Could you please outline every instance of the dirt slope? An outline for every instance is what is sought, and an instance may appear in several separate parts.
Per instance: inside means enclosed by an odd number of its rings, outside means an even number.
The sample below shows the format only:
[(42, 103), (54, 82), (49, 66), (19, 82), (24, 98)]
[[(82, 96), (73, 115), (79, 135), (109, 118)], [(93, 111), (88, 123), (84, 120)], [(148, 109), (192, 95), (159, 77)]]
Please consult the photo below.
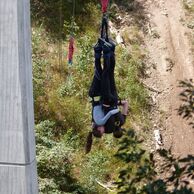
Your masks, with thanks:
[(185, 19), (184, 9), (183, 9), (181, 0), (151, 0), (143, 1), (139, 0), (139, 2), (144, 4), (144, 7), (147, 12), (148, 20), (148, 34), (146, 38), (146, 44), (149, 57), (150, 71), (148, 69), (149, 77), (146, 81), (147, 85), (154, 89), (151, 93), (154, 106), (151, 119), (152, 118), (155, 128), (160, 129), (163, 137), (164, 146), (167, 148), (171, 147), (174, 154), (182, 156), (185, 156), (189, 154), (194, 154), (194, 132), (188, 124), (188, 122), (184, 120), (177, 115), (177, 109), (181, 103), (179, 98), (180, 88), (178, 88), (178, 81), (190, 78), (194, 78), (194, 66), (189, 38), (188, 39), (189, 29), (182, 24)]

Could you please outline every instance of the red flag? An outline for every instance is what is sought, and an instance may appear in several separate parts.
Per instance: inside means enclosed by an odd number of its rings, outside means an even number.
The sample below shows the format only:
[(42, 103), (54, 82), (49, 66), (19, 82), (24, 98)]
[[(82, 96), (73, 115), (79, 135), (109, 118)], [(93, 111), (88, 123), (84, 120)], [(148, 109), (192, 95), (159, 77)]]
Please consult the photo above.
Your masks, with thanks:
[(102, 7), (102, 11), (104, 14), (107, 10), (108, 5), (109, 1), (110, 0), (101, 0)]
[(69, 40), (69, 48), (68, 59), (68, 63), (71, 64), (72, 64), (73, 59), (74, 47), (74, 38), (71, 36)]

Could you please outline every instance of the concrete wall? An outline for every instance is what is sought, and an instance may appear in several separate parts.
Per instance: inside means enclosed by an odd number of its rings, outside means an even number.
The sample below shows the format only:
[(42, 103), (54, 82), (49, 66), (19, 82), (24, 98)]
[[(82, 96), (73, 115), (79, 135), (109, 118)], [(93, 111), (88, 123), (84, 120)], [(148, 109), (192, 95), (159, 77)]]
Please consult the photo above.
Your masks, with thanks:
[(0, 194), (34, 194), (38, 193), (37, 188), (37, 176), (35, 154), (34, 121), (33, 110), (32, 79), (31, 50), (30, 16), (29, 0), (0, 0)]

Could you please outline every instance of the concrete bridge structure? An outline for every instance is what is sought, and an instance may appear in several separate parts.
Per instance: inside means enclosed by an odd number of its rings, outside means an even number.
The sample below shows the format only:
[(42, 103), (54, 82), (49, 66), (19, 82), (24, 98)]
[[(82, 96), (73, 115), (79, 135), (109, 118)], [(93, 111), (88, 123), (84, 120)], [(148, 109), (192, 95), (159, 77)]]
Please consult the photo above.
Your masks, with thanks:
[(35, 154), (34, 120), (33, 97), (31, 53), (31, 37), (30, 14), (30, 0), (0, 0), (0, 194), (38, 194), (37, 173)]

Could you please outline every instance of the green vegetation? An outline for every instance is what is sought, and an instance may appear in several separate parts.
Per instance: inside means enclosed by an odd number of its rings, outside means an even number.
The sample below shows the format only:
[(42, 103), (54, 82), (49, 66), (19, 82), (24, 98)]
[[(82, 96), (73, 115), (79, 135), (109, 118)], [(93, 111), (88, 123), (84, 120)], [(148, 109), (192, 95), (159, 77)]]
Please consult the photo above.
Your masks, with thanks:
[[(57, 21), (57, 15), (52, 21), (52, 16), (53, 12), (46, 18), (47, 9), (52, 5), (54, 10), (55, 4), (45, 5), (44, 10), (37, 12), (43, 4), (36, 0), (32, 5), (33, 26), (32, 30), (33, 60), (35, 110), (36, 128), (37, 149), (38, 169), (40, 185), (40, 193), (93, 193), (107, 193), (107, 190), (98, 184), (97, 181), (103, 182), (113, 182), (117, 179), (117, 175), (122, 165), (114, 156), (118, 147), (118, 140), (113, 139), (112, 135), (107, 135), (101, 140), (95, 140), (91, 154), (84, 155), (84, 148), (87, 135), (91, 129), (90, 123), (91, 119), (90, 112), (91, 106), (87, 95), (93, 72), (93, 52), (92, 45), (94, 45), (98, 36), (98, 30), (93, 28), (92, 23), (100, 24), (100, 17), (98, 18), (100, 11), (99, 5), (89, 2), (79, 6), (79, 10), (76, 9), (76, 23), (79, 28), (76, 38), (76, 51), (73, 66), (68, 66), (66, 61), (67, 53), (67, 42), (63, 39), (63, 63), (61, 67), (59, 64), (59, 58), (58, 35), (56, 31)], [(119, 93), (121, 97), (130, 99), (131, 113), (132, 117), (127, 121), (127, 127), (130, 127), (130, 120), (142, 117), (147, 107), (147, 94), (143, 86), (139, 81), (143, 67), (142, 60), (143, 56), (137, 43), (135, 41), (131, 54), (125, 49), (118, 45), (116, 52), (117, 58), (116, 77)], [(78, 19), (82, 17), (82, 11), (87, 10), (87, 18), (90, 17), (90, 23), (84, 19), (81, 24)], [(66, 27), (69, 21), (64, 21)], [(51, 25), (53, 21), (56, 25)], [(99, 25), (95, 25), (97, 29)]]
[(180, 80), (179, 87), (183, 88), (183, 90), (180, 95), (182, 99), (183, 103), (179, 108), (178, 111), (179, 115), (180, 115), (184, 118), (192, 122), (188, 123), (193, 126), (194, 129), (194, 121), (193, 123), (194, 115), (194, 86), (193, 81), (191, 78), (190, 80), (181, 81)]
[(137, 135), (134, 130), (130, 129), (120, 143), (119, 149), (116, 155), (116, 157), (126, 164), (122, 166), (124, 166), (119, 174), (119, 178), (116, 183), (118, 187), (118, 193), (121, 194), (192, 194), (194, 193), (190, 187), (190, 181), (194, 179), (193, 172), (194, 174), (194, 157), (190, 155), (184, 158), (175, 158), (171, 153), (171, 151), (161, 150), (153, 154), (159, 154), (163, 161), (160, 165), (160, 173), (165, 173), (166, 176), (163, 179), (159, 177), (155, 170), (157, 161), (154, 159), (154, 155), (142, 149), (142, 141)]
[[(95, 140), (92, 151), (87, 157), (84, 153), (84, 148), (87, 134), (91, 129), (90, 123), (91, 119), (90, 112), (91, 106), (89, 102), (87, 94), (93, 72), (93, 64), (92, 49), (91, 45), (96, 42), (89, 36), (83, 36), (77, 40), (77, 47), (79, 54), (76, 54), (74, 65), (70, 68), (65, 61), (62, 72), (58, 65), (58, 60), (56, 51), (57, 47), (50, 37), (48, 40), (46, 33), (42, 28), (33, 28), (33, 50), (34, 88), (37, 139), (38, 168), (40, 180), (40, 192), (45, 193), (62, 193), (66, 192), (97, 193), (106, 193), (106, 190), (97, 184), (96, 180), (104, 182), (107, 182), (116, 180), (116, 175), (120, 168), (121, 164), (118, 160), (113, 157), (117, 150), (118, 141), (113, 139), (112, 135), (108, 135), (101, 140)], [(122, 98), (130, 97), (131, 105), (131, 114), (135, 120), (135, 115), (141, 117), (147, 106), (147, 94), (143, 87), (139, 82), (138, 77), (141, 64), (135, 61), (134, 57), (126, 53), (125, 49), (117, 47), (118, 63), (116, 71), (117, 83), (120, 94)], [(130, 127), (130, 118), (127, 124)], [(45, 36), (45, 39), (40, 38)], [(115, 169), (113, 173), (112, 169)]]
[[(165, 186), (166, 182), (156, 181), (154, 167), (154, 163), (150, 154), (142, 149), (141, 141), (138, 140), (137, 135), (133, 130), (129, 130), (120, 142), (111, 135), (106, 135), (101, 139), (95, 139), (91, 153), (85, 156), (84, 149), (87, 135), (91, 128), (91, 105), (88, 98), (88, 89), (90, 85), (93, 74), (93, 52), (92, 45), (94, 45), (98, 36), (98, 32), (100, 23), (100, 6), (98, 1), (84, 0), (78, 0), (76, 5), (75, 26), (74, 30), (76, 42), (76, 49), (73, 66), (69, 66), (66, 59), (68, 44), (67, 40), (70, 29), (71, 19), (72, 1), (46, 1), (32, 0), (32, 26), (33, 72), (35, 111), (37, 152), (39, 182), (39, 192), (42, 194), (63, 194), (68, 193), (81, 194), (104, 194), (109, 193), (108, 189), (100, 185), (99, 182), (104, 184), (117, 182), (119, 193), (126, 193), (137, 194), (148, 193), (153, 194), (158, 188), (163, 190), (154, 193), (168, 194)], [(117, 62), (115, 76), (120, 97), (128, 99), (130, 103), (130, 113), (126, 124), (126, 128), (130, 128), (134, 122), (143, 128), (147, 121), (145, 119), (149, 109), (148, 102), (148, 95), (143, 85), (140, 81), (141, 77), (145, 76), (144, 54), (140, 46), (143, 41), (138, 27), (134, 25), (127, 28), (123, 33), (124, 38), (130, 45), (130, 50), (126, 49), (121, 46), (117, 46), (116, 51)], [(112, 9), (116, 7), (118, 12), (120, 9), (128, 11), (132, 8), (133, 1), (115, 1)], [(60, 51), (59, 40), (62, 44), (62, 59), (60, 56)], [(63, 14), (60, 16), (60, 8)], [(118, 190), (114, 188), (115, 194)]]
[(184, 0), (183, 0), (183, 4), (185, 9), (186, 9), (190, 12), (193, 12), (194, 10), (194, 3), (192, 1)]

